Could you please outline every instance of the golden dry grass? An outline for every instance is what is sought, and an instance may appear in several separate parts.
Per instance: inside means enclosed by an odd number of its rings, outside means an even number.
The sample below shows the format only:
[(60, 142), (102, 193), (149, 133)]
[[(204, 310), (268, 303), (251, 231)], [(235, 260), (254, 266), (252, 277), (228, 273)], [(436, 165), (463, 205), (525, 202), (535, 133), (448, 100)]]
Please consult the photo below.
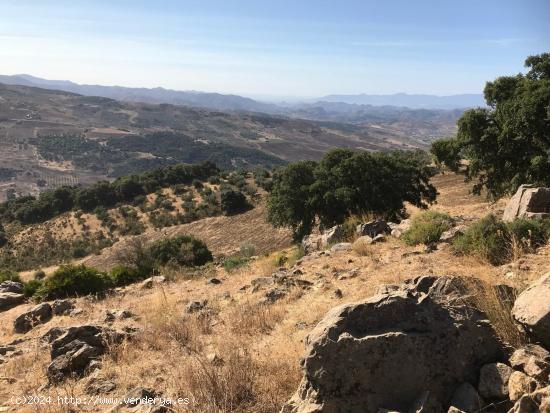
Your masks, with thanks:
[[(0, 406), (8, 404), (9, 396), (25, 393), (36, 394), (45, 380), (44, 370), (49, 361), (48, 348), (40, 345), (38, 338), (53, 326), (67, 326), (101, 321), (106, 309), (129, 309), (137, 318), (114, 321), (113, 328), (132, 326), (142, 330), (134, 339), (116, 348), (103, 358), (100, 376), (114, 381), (118, 387), (110, 396), (123, 396), (128, 389), (137, 386), (151, 387), (169, 397), (190, 397), (192, 404), (175, 408), (179, 412), (277, 412), (297, 387), (300, 379), (299, 360), (303, 354), (306, 335), (330, 308), (342, 303), (357, 301), (372, 295), (380, 284), (395, 283), (421, 275), (453, 275), (483, 280), (490, 285), (509, 284), (521, 289), (530, 281), (550, 270), (550, 245), (543, 247), (535, 254), (527, 254), (508, 265), (495, 267), (472, 257), (457, 257), (446, 247), (427, 254), (422, 247), (407, 246), (402, 241), (389, 237), (388, 241), (352, 251), (299, 260), (299, 253), (292, 248), (256, 259), (249, 265), (227, 274), (222, 268), (211, 268), (208, 274), (192, 274), (173, 271), (169, 274), (170, 282), (145, 291), (132, 285), (103, 300), (93, 302), (85, 298), (76, 300), (85, 313), (76, 317), (56, 317), (25, 335), (29, 340), (19, 345), (24, 353), (0, 365)], [(228, 248), (227, 243), (237, 248), (244, 241), (252, 239), (257, 248), (286, 247), (286, 238), (274, 238), (274, 230), (258, 231), (261, 215), (247, 215), (251, 221), (210, 220), (193, 225), (214, 250)], [(287, 266), (295, 264), (304, 273), (295, 277), (309, 281), (313, 284), (307, 291), (294, 286), (286, 297), (269, 306), (257, 304), (271, 285), (254, 292), (250, 285), (252, 279), (270, 275), (279, 267), (281, 255), (287, 257)], [(498, 206), (470, 196), (460, 178), (445, 175), (442, 179), (440, 202), (436, 207), (453, 215), (465, 214), (474, 218), (485, 215), (488, 209), (498, 213)], [(481, 288), (475, 282), (471, 291), (473, 301), (485, 311), (503, 339), (516, 346), (522, 340), (511, 321), (508, 307), (492, 288)], [(22, 336), (13, 334), (11, 326), (15, 317), (28, 308), (30, 303), (1, 314), (0, 345)], [(40, 391), (49, 394), (73, 394), (83, 396), (86, 379)], [(207, 312), (188, 314), (185, 310), (189, 301), (204, 299), (209, 303)], [(14, 411), (61, 412), (60, 407), (28, 407)], [(223, 282), (218, 285), (206, 284), (206, 277), (214, 275)], [(87, 406), (86, 411), (101, 411), (106, 409)], [(335, 298), (334, 292), (339, 289), (344, 298)], [(213, 354), (224, 363), (212, 363)], [(236, 226), (222, 226), (234, 222)]]

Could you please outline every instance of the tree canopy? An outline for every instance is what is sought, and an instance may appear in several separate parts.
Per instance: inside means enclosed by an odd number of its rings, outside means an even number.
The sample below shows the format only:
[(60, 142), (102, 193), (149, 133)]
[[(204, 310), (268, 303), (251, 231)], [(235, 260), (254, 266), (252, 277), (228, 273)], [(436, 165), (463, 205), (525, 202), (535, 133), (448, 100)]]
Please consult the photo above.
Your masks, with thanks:
[(358, 152), (344, 149), (336, 149), (327, 153), (319, 163), (308, 161), (296, 162), (276, 171), (273, 177), (273, 188), (268, 201), (268, 219), (275, 227), (289, 227), (293, 230), (295, 238), (299, 239), (311, 232), (317, 220), (321, 227), (325, 228), (341, 223), (349, 216), (371, 213), (381, 216), (392, 217), (404, 215), (404, 202), (409, 202), (419, 207), (425, 207), (436, 199), (436, 189), (428, 182), (433, 173), (425, 153), (396, 151), (387, 153)]
[(479, 108), (466, 111), (458, 122), (458, 133), (455, 139), (433, 142), (432, 152), (440, 163), (442, 162), (455, 171), (459, 170), (459, 158), (465, 158), (467, 163), (463, 171), (469, 180), (476, 180), (473, 189), (478, 195), (485, 188), (494, 199), (515, 192), (521, 184), (550, 185), (550, 52), (526, 58), (525, 65), (530, 70), (525, 74), (500, 77), (485, 85), (484, 95), (489, 108)]

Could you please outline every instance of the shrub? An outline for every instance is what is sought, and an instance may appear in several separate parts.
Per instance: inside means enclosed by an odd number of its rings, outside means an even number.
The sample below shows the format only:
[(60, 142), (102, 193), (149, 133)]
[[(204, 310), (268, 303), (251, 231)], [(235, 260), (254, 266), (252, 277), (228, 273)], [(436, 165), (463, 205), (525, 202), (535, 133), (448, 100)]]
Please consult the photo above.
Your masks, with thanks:
[(63, 265), (56, 270), (51, 277), (44, 280), (41, 286), (37, 289), (36, 294), (40, 299), (53, 299), (65, 297), (102, 293), (113, 286), (111, 278), (106, 274), (94, 268), (83, 266)]
[(256, 251), (256, 249), (255, 245), (249, 242), (246, 242), (240, 245), (240, 254), (241, 256), (249, 258), (255, 255)]
[(505, 223), (492, 215), (488, 215), (470, 226), (463, 235), (457, 237), (453, 243), (453, 249), (457, 253), (477, 256), (487, 260), (494, 265), (500, 265), (509, 261), (524, 252), (533, 250), (547, 242), (550, 236), (550, 220), (541, 220), (519, 219), (509, 223)]
[(23, 292), (23, 294), (27, 297), (31, 297), (35, 295), (38, 289), (42, 286), (43, 282), (42, 280), (38, 279), (34, 279), (24, 283)]
[(224, 260), (223, 265), (224, 269), (228, 272), (231, 272), (246, 265), (250, 262), (250, 259), (246, 257), (238, 256), (234, 256), (228, 258)]
[(227, 215), (234, 215), (245, 211), (250, 209), (250, 205), (247, 200), (245, 195), (239, 191), (229, 190), (224, 190), (221, 194), (221, 208), (223, 212)]
[(22, 282), (20, 276), (14, 271), (6, 269), (2, 269), (4, 270), (0, 270), (0, 283), (6, 281), (11, 281)]
[(147, 271), (143, 268), (139, 269), (134, 267), (124, 266), (117, 266), (112, 269), (110, 274), (112, 279), (115, 286), (123, 286), (134, 283), (140, 281), (144, 279), (149, 275), (149, 271)]
[(411, 221), (411, 228), (403, 233), (402, 239), (409, 245), (426, 244), (430, 244), (438, 241), (444, 231), (450, 229), (452, 225), (452, 221), (450, 216), (444, 213), (429, 210), (422, 212), (414, 216)]
[(204, 242), (191, 236), (186, 235), (182, 235), (172, 238), (168, 238), (160, 240), (151, 245), (148, 250), (149, 254), (154, 262), (158, 265), (175, 264), (182, 266), (196, 266), (203, 265), (213, 260), (213, 256)]
[(456, 253), (460, 254), (477, 256), (488, 261), (494, 265), (499, 265), (504, 263), (510, 259), (510, 235), (506, 224), (491, 214), (474, 223), (465, 231), (463, 235), (458, 236), (453, 242), (453, 248)]

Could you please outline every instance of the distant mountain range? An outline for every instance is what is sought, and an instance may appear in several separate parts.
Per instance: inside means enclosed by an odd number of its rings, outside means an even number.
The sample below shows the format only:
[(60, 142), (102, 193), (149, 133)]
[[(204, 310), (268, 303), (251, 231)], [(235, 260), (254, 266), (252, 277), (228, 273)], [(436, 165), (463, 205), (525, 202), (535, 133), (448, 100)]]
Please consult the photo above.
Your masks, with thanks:
[(482, 94), (464, 94), (444, 96), (398, 93), (389, 95), (369, 95), (365, 94), (349, 95), (331, 95), (325, 96), (319, 99), (320, 101), (333, 102), (362, 105), (385, 106), (395, 106), (406, 107), (414, 109), (460, 109), (486, 106), (484, 99)]
[(88, 85), (82, 85), (66, 80), (48, 80), (24, 74), (10, 76), (0, 75), (0, 83), (44, 88), (58, 90), (80, 94), (86, 96), (99, 96), (123, 101), (159, 104), (166, 103), (171, 104), (192, 106), (225, 111), (251, 111), (271, 113), (279, 113), (278, 107), (273, 104), (265, 103), (241, 96), (191, 91), (179, 91), (161, 88), (135, 88), (116, 86)]
[[(124, 101), (160, 104), (164, 103), (171, 104), (192, 106), (225, 111), (247, 111), (294, 116), (296, 111), (308, 110), (313, 106), (326, 106), (326, 102), (354, 105), (362, 105), (364, 110), (366, 106), (390, 106), (414, 109), (461, 109), (486, 105), (481, 94), (468, 94), (445, 96), (410, 94), (401, 93), (390, 95), (332, 95), (321, 97), (314, 103), (299, 103), (291, 105), (279, 105), (263, 102), (242, 96), (192, 91), (180, 91), (161, 88), (134, 88), (117, 86), (83, 85), (65, 80), (49, 80), (25, 74), (8, 76), (0, 74), (0, 83), (46, 88), (75, 93), (87, 96), (100, 96)], [(358, 108), (350, 107), (350, 111), (356, 112)], [(340, 106), (340, 112), (346, 107)], [(328, 120), (323, 117), (318, 120)]]

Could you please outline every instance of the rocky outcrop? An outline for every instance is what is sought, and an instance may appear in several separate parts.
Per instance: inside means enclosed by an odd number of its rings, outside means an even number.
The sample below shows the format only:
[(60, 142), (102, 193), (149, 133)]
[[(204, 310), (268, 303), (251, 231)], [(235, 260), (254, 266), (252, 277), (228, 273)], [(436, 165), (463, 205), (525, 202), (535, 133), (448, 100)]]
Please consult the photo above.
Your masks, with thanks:
[(377, 235), (384, 234), (389, 234), (391, 231), (391, 229), (387, 222), (383, 220), (373, 220), (368, 222), (357, 225), (356, 230), (357, 235), (362, 236), (368, 236), (372, 238), (376, 237)]
[(9, 293), (23, 294), (23, 284), (14, 281), (8, 280), (1, 282), (0, 285), (0, 293), (11, 292)]
[(385, 294), (378, 295), (358, 303), (344, 305), (331, 310), (309, 335), (307, 341), (307, 353), (302, 364), (304, 376), (296, 395), (283, 408), (283, 412), (305, 413), (322, 412), (377, 412), (381, 409), (392, 411), (406, 411), (419, 408), (423, 411), (446, 411), (456, 390), (464, 383), (477, 383), (480, 369), (485, 364), (503, 360), (504, 354), (503, 347), (483, 313), (462, 302), (464, 283), (452, 277), (421, 277)]
[(0, 292), (0, 312), (6, 311), (12, 308), (21, 304), (26, 300), (23, 294), (10, 292)]
[(335, 244), (344, 241), (345, 233), (343, 225), (337, 225), (333, 227), (324, 231), (320, 234), (311, 234), (304, 237), (301, 244), (305, 254), (309, 254), (315, 251), (326, 248), (333, 244)]
[(520, 294), (515, 301), (512, 313), (514, 318), (523, 328), (528, 335), (535, 341), (540, 343), (546, 348), (550, 348), (550, 273), (539, 279)]
[(14, 321), (14, 331), (17, 333), (25, 333), (31, 330), (34, 326), (45, 323), (51, 319), (53, 314), (51, 305), (47, 303), (42, 303), (19, 315)]
[(391, 230), (391, 235), (396, 238), (400, 238), (403, 234), (405, 232), (410, 229), (411, 225), (411, 220), (409, 219), (404, 219), (398, 224), (394, 223), (390, 223), (388, 224)]
[(507, 204), (504, 212), (503, 219), (505, 221), (512, 221), (518, 218), (550, 218), (550, 188), (539, 187), (535, 187), (531, 185), (521, 185), (518, 189), (514, 196), (510, 200)]
[(104, 354), (111, 345), (119, 343), (129, 335), (107, 328), (94, 325), (84, 325), (69, 328), (60, 336), (55, 339), (51, 345), (51, 362), (47, 368), (47, 374), (48, 378), (51, 383), (58, 383), (70, 377), (79, 377), (85, 374), (89, 368), (91, 363), (100, 356)]
[(52, 304), (52, 310), (54, 315), (68, 315), (72, 312), (71, 311), (75, 309), (75, 306), (74, 301), (66, 299), (61, 299), (59, 300), (55, 300)]

